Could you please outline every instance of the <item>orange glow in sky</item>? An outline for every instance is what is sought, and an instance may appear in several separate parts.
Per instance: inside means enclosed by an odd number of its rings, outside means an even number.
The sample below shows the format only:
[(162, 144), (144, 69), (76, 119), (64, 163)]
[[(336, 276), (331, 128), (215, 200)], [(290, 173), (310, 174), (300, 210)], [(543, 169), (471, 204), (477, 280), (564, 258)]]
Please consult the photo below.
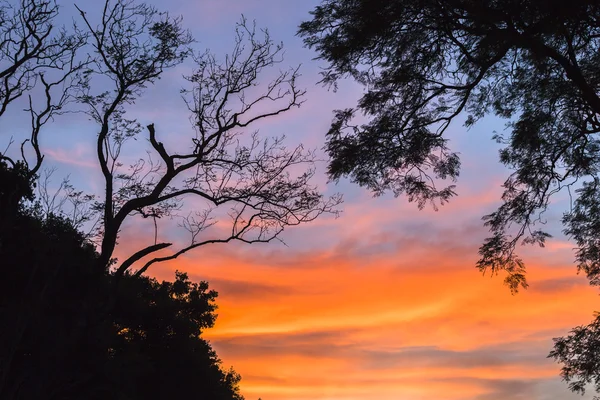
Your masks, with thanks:
[[(242, 376), (242, 393), (249, 399), (277, 400), (426, 399), (575, 399), (558, 377), (559, 366), (546, 358), (554, 337), (564, 335), (571, 327), (590, 322), (597, 294), (584, 277), (576, 275), (570, 245), (556, 241), (545, 249), (523, 248), (528, 264), (530, 288), (513, 297), (500, 277), (483, 277), (474, 267), (477, 256), (477, 241), (486, 230), (473, 227), (472, 238), (466, 238), (471, 223), (476, 227), (479, 221), (471, 218), (477, 211), (472, 199), (459, 199), (438, 212), (419, 212), (399, 199), (366, 199), (363, 207), (346, 207), (342, 217), (299, 229), (298, 237), (309, 242), (322, 231), (335, 232), (334, 245), (307, 251), (273, 245), (262, 246), (234, 245), (208, 247), (172, 264), (157, 266), (154, 272), (160, 277), (169, 277), (174, 269), (188, 271), (193, 279), (205, 279), (220, 293), (217, 325), (205, 333), (227, 366), (232, 365)], [(387, 219), (397, 222), (397, 230), (384, 228), (381, 222)], [(426, 223), (427, 228), (410, 233), (406, 225), (418, 226)], [(448, 229), (448, 220), (459, 220), (462, 214), (464, 221)]]

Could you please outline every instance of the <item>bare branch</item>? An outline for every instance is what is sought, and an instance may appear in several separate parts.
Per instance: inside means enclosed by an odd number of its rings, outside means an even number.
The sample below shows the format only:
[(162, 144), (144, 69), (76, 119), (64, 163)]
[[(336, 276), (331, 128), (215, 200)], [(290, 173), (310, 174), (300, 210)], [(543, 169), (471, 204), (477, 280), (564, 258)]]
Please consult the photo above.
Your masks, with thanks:
[[(29, 108), (24, 111), (29, 111), (31, 119), (31, 136), (21, 143), (21, 159), (29, 169), (30, 176), (35, 176), (40, 169), (43, 159), (39, 144), (39, 135), (42, 127), (58, 115), (64, 112), (64, 107), (74, 100), (75, 93), (87, 84), (85, 69), (90, 61), (77, 59), (77, 55), (87, 40), (87, 36), (79, 31), (75, 25), (70, 33), (64, 28), (55, 28), (55, 20), (58, 15), (58, 6), (54, 1), (32, 0), (22, 0), (14, 7), (4, 1), (0, 6), (0, 13), (4, 21), (0, 25), (0, 118), (13, 102), (24, 95), (29, 95)], [(43, 92), (43, 103), (41, 107), (34, 105), (32, 93), (41, 85)], [(30, 145), (35, 155), (35, 162), (30, 166), (26, 154), (26, 144)], [(8, 159), (4, 154), (0, 158)]]
[(116, 273), (117, 276), (121, 275), (133, 264), (137, 261), (148, 255), (152, 253), (168, 247), (172, 245), (172, 243), (161, 243), (155, 244), (147, 247), (135, 253), (122, 263)]
[(111, 80), (114, 86), (114, 91), (105, 91), (94, 94), (88, 90), (80, 99), (89, 106), (89, 115), (99, 123), (99, 130), (96, 143), (96, 153), (105, 180), (104, 215), (104, 237), (101, 248), (100, 264), (108, 264), (115, 246), (122, 219), (115, 221), (116, 206), (114, 202), (115, 190), (115, 170), (118, 166), (118, 158), (124, 141), (140, 132), (139, 124), (134, 120), (129, 120), (124, 117), (124, 105), (133, 103), (147, 85), (155, 82), (165, 70), (182, 62), (190, 53), (188, 46), (192, 41), (191, 34), (181, 28), (181, 18), (172, 18), (166, 13), (161, 13), (151, 6), (144, 4), (136, 4), (131, 0), (106, 0), (100, 22), (94, 27), (93, 23), (82, 9), (78, 9), (92, 39), (95, 55), (95, 63), (94, 74)]
[[(198, 69), (184, 79), (193, 86), (181, 92), (192, 115), (190, 119), (196, 134), (190, 141), (188, 150), (170, 152), (158, 138), (157, 128), (153, 123), (147, 126), (148, 140), (159, 159), (160, 165), (149, 156), (148, 160), (132, 166), (128, 173), (120, 175), (122, 187), (112, 193), (113, 214), (110, 223), (115, 236), (125, 220), (134, 214), (156, 218), (164, 213), (181, 220), (180, 225), (191, 234), (190, 243), (171, 255), (154, 259), (146, 263), (137, 273), (143, 273), (152, 264), (173, 259), (186, 252), (208, 243), (225, 243), (236, 240), (248, 243), (268, 242), (278, 237), (285, 227), (311, 221), (324, 213), (336, 213), (336, 206), (342, 201), (338, 195), (326, 200), (310, 182), (314, 174), (315, 153), (300, 146), (292, 149), (286, 148), (283, 137), (270, 139), (261, 138), (256, 131), (244, 138), (244, 129), (264, 119), (284, 113), (302, 104), (305, 91), (297, 87), (298, 68), (280, 72), (258, 94), (259, 80), (268, 70), (281, 62), (282, 45), (273, 43), (267, 31), (259, 32), (244, 20), (237, 27), (233, 52), (221, 63), (209, 52), (193, 57)], [(190, 196), (201, 199), (209, 204), (209, 209), (197, 212), (195, 218), (178, 216), (174, 210), (179, 209)], [(216, 220), (224, 223), (222, 207), (228, 207), (231, 232), (225, 233)], [(124, 273), (131, 266), (130, 262), (117, 268), (118, 275)], [(103, 257), (108, 260), (110, 253)]]

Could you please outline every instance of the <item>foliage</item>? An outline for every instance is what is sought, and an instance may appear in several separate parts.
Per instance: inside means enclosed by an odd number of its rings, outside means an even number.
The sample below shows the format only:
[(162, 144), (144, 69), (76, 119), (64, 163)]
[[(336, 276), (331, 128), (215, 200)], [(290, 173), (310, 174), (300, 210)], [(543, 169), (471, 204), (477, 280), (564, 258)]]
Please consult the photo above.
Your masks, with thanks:
[[(240, 377), (232, 370), (224, 371), (217, 356), (208, 343), (199, 336), (204, 329), (212, 327), (216, 318), (215, 291), (209, 290), (206, 282), (192, 283), (185, 273), (176, 273), (175, 282), (162, 282), (142, 276), (125, 275), (118, 281), (106, 268), (98, 269), (97, 254), (93, 246), (66, 219), (51, 214), (42, 219), (38, 208), (21, 206), (12, 219), (11, 224), (0, 224), (0, 257), (5, 285), (0, 296), (0, 320), (5, 328), (0, 336), (0, 397), (4, 399), (79, 399), (83, 398), (148, 399), (182, 398), (239, 400), (238, 384)], [(0, 163), (0, 171), (6, 176), (10, 175), (6, 163)], [(2, 191), (0, 199), (4, 199), (9, 191)], [(117, 305), (109, 309), (113, 297)]]
[[(327, 137), (327, 150), (330, 156), (329, 175), (335, 180), (345, 176), (379, 194), (390, 190), (396, 195), (405, 194), (420, 205), (445, 203), (454, 195), (454, 185), (439, 187), (441, 180), (458, 178), (460, 164), (457, 154), (449, 149), (445, 133), (450, 123), (463, 113), (468, 114), (467, 127), (488, 113), (507, 118), (509, 135), (495, 138), (505, 146), (500, 153), (500, 161), (514, 171), (505, 181), (501, 207), (483, 219), (493, 235), (481, 246), (478, 267), (483, 271), (507, 271), (506, 282), (513, 291), (527, 286), (524, 263), (514, 251), (519, 242), (543, 245), (550, 234), (535, 228), (536, 223), (544, 222), (543, 215), (553, 195), (564, 189), (568, 190), (581, 180), (587, 183), (575, 198), (575, 213), (594, 216), (598, 172), (600, 165), (600, 98), (597, 93), (600, 86), (600, 5), (594, 1), (559, 2), (555, 4), (535, 0), (485, 1), (453, 0), (441, 2), (432, 0), (398, 1), (326, 0), (312, 12), (313, 18), (301, 25), (300, 32), (307, 45), (316, 49), (320, 58), (328, 62), (322, 81), (331, 85), (348, 75), (365, 86), (366, 92), (355, 109), (337, 111)], [(571, 212), (564, 217), (565, 232), (575, 238), (580, 250), (577, 254), (578, 265), (596, 283), (595, 246), (599, 232), (592, 223), (582, 230), (580, 219)], [(371, 119), (360, 127), (352, 124), (353, 116), (359, 111)]]
[[(565, 381), (569, 383), (569, 388), (573, 391), (584, 395), (587, 384), (592, 384), (596, 392), (600, 392), (600, 376), (598, 372), (600, 369), (600, 315), (597, 314), (595, 320), (590, 324), (586, 326), (579, 326), (573, 329), (569, 336), (554, 339), (554, 350), (548, 355), (564, 365), (561, 370), (561, 375)], [(594, 396), (595, 400), (599, 399), (600, 397)]]
[(113, 334), (109, 349), (110, 357), (106, 367), (110, 373), (110, 377), (129, 398), (151, 399), (186, 398), (211, 399), (242, 399), (236, 387), (241, 377), (232, 370), (224, 371), (220, 368), (220, 360), (207, 342), (197, 336), (205, 329), (213, 326), (216, 317), (214, 301), (218, 293), (209, 290), (206, 282), (195, 284), (190, 282), (186, 274), (176, 273), (176, 281), (160, 283), (153, 279), (129, 275), (123, 277), (120, 283), (119, 313), (114, 317)]

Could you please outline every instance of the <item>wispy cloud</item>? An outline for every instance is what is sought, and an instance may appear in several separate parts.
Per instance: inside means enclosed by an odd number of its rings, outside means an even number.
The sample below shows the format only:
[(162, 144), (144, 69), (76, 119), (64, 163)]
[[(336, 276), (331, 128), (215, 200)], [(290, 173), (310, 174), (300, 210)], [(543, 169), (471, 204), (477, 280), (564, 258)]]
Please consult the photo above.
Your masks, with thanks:
[(90, 150), (83, 146), (84, 145), (76, 144), (73, 149), (55, 148), (56, 149), (48, 148), (42, 149), (43, 154), (45, 154), (55, 162), (76, 167), (81, 167), (93, 169), (98, 168), (98, 164), (91, 155)]

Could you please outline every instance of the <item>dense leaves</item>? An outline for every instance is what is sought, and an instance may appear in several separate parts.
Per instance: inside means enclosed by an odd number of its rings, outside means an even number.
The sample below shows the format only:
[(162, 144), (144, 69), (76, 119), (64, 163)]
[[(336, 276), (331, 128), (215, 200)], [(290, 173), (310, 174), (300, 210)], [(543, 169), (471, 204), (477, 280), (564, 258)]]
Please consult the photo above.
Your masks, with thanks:
[[(84, 330), (91, 322), (92, 316), (99, 313), (105, 298), (103, 287), (108, 284), (102, 271), (94, 271), (90, 266), (95, 258), (95, 252), (64, 219), (52, 216), (44, 220), (37, 218), (32, 210), (25, 212), (21, 210), (14, 215), (3, 214), (0, 235), (0, 265), (4, 284), (0, 297), (0, 318), (3, 327), (0, 339), (0, 397), (8, 399), (18, 398), (22, 399), (49, 398), (48, 394), (61, 398), (71, 398), (78, 385), (85, 385), (92, 376), (91, 372), (102, 365), (102, 344), (97, 341), (103, 336), (87, 339)], [(1, 163), (0, 168), (6, 174), (5, 164)], [(18, 176), (11, 182), (19, 182)], [(11, 193), (8, 189), (1, 194)]]
[(205, 329), (213, 326), (216, 317), (214, 301), (218, 293), (208, 290), (207, 282), (191, 283), (185, 273), (176, 273), (176, 281), (160, 283), (153, 279), (128, 275), (121, 278), (119, 284), (120, 295), (117, 313), (113, 316), (112, 335), (108, 350), (109, 358), (106, 366), (111, 379), (128, 398), (153, 399), (185, 398), (200, 399), (243, 399), (238, 393), (237, 384), (240, 378), (233, 370), (223, 371), (217, 356), (208, 343), (197, 336)]
[[(192, 283), (185, 273), (177, 273), (175, 282), (162, 282), (142, 276), (125, 275), (118, 279), (106, 269), (98, 269), (96, 261), (98, 256), (93, 246), (64, 218), (52, 214), (42, 218), (34, 203), (20, 201), (7, 224), (9, 213), (3, 213), (0, 225), (0, 265), (4, 284), (0, 297), (0, 318), (3, 328), (0, 335), (0, 398), (5, 399), (166, 399), (175, 398), (241, 400), (237, 385), (240, 378), (233, 370), (224, 371), (217, 356), (208, 343), (199, 336), (203, 330), (214, 325), (217, 292), (209, 290), (206, 282)], [(4, 163), (0, 163), (0, 175), (4, 177), (0, 200), (3, 205), (7, 198), (23, 200), (32, 193), (27, 174), (18, 175)]]
[[(459, 172), (458, 156), (450, 150), (444, 134), (450, 123), (460, 115), (467, 115), (466, 124), (471, 125), (489, 112), (509, 120), (507, 136), (495, 137), (504, 147), (500, 155), (500, 161), (514, 171), (504, 183), (503, 205), (484, 219), (493, 234), (480, 249), (479, 269), (509, 272), (506, 281), (512, 290), (527, 286), (523, 262), (514, 251), (518, 242), (543, 244), (549, 235), (535, 228), (549, 204), (552, 195), (582, 180), (590, 183), (575, 201), (577, 212), (590, 215), (593, 206), (585, 192), (595, 185), (600, 164), (599, 120), (600, 110), (600, 5), (594, 1), (557, 2), (514, 0), (505, 1), (435, 0), (394, 1), (372, 0), (326, 0), (313, 11), (313, 19), (302, 24), (299, 30), (307, 45), (316, 49), (320, 58), (328, 62), (322, 80), (327, 84), (335, 84), (341, 77), (350, 76), (365, 86), (366, 92), (355, 109), (337, 111), (327, 138), (326, 148), (331, 158), (329, 173), (334, 180), (347, 176), (378, 194), (390, 190), (396, 195), (405, 194), (420, 205), (443, 203), (454, 195), (453, 186), (439, 186), (442, 179), (456, 180)], [(578, 260), (582, 269), (589, 270), (591, 248), (597, 237), (592, 230), (577, 227), (578, 218), (569, 214), (565, 218), (566, 232), (574, 237), (580, 246)], [(362, 112), (370, 119), (359, 127), (351, 123), (356, 112)]]
[[(569, 336), (555, 339), (555, 345), (554, 349), (549, 356), (554, 358), (558, 361), (565, 365), (561, 371), (561, 375), (565, 381), (569, 383), (570, 389), (584, 395), (587, 384), (592, 384), (596, 392), (600, 392), (600, 376), (598, 372), (600, 369), (600, 315), (597, 315), (595, 320), (590, 325), (575, 327)], [(600, 397), (595, 396), (594, 399), (600, 399)]]

